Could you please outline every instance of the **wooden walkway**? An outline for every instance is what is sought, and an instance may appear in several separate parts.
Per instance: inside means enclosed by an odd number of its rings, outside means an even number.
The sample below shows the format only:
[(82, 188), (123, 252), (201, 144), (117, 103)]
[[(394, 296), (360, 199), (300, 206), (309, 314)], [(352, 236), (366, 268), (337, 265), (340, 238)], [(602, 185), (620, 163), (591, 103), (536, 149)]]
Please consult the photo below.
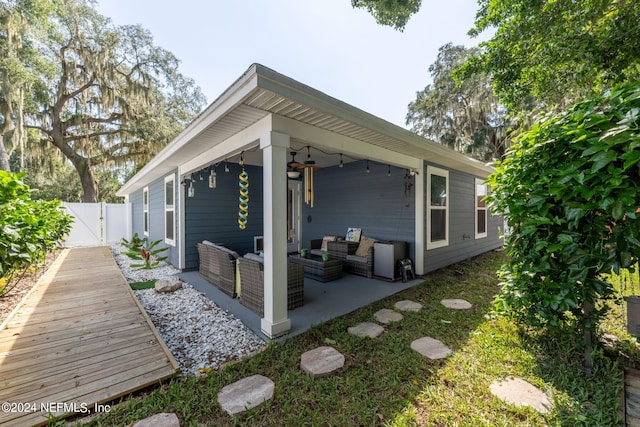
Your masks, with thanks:
[[(101, 404), (175, 375), (178, 369), (177, 364), (134, 295), (106, 247), (65, 249), (32, 290), (0, 326), (0, 405), (0, 425), (25, 426), (41, 425), (47, 422), (47, 410), (56, 415), (85, 413)], [(99, 406), (98, 411), (107, 409)]]

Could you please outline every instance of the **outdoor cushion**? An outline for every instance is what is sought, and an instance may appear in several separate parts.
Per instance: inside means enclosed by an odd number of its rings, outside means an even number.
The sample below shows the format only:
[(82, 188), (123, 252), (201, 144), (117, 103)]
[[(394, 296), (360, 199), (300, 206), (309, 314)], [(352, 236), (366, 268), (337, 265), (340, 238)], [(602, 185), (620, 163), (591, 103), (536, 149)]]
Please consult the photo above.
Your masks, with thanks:
[(361, 235), (361, 239), (355, 254), (357, 256), (366, 258), (369, 250), (374, 244), (376, 240), (368, 237), (362, 236)]
[(356, 255), (347, 255), (346, 258), (346, 260), (356, 262), (367, 263), (368, 260), (366, 256), (364, 257)]
[(212, 247), (214, 247), (228, 254), (235, 259), (239, 258), (239, 254), (236, 252), (228, 248), (221, 246), (215, 245)]
[(322, 251), (326, 251), (328, 250), (327, 246), (328, 242), (331, 242), (336, 241), (337, 237), (335, 236), (324, 236), (322, 242), (321, 249)]
[(262, 263), (264, 263), (264, 257), (261, 257), (260, 255), (252, 253), (248, 253), (244, 255), (244, 258), (248, 259)]

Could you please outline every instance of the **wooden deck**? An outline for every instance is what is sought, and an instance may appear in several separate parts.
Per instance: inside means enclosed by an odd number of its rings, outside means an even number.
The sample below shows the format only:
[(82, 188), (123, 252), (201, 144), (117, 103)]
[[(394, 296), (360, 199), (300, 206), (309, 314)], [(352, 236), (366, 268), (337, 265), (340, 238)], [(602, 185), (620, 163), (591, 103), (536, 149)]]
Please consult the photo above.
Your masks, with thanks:
[(141, 307), (106, 247), (65, 249), (33, 289), (0, 326), (0, 402), (11, 402), (13, 406), (0, 408), (0, 425), (29, 426), (46, 424), (48, 408), (54, 415), (81, 413), (94, 409), (96, 404), (102, 404), (176, 374), (178, 365)]

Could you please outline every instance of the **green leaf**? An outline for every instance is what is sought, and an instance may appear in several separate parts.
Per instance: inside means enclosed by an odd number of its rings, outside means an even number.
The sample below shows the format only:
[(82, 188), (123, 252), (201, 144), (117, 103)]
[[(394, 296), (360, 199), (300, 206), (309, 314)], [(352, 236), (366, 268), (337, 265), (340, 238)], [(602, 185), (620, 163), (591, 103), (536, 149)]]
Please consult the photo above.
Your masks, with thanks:
[(623, 203), (618, 200), (616, 200), (613, 204), (611, 213), (613, 218), (617, 221), (621, 219), (624, 216), (625, 210)]
[(617, 158), (617, 152), (613, 150), (609, 150), (605, 152), (600, 152), (591, 157), (591, 161), (593, 162), (592, 172), (596, 172), (601, 169), (605, 167)]

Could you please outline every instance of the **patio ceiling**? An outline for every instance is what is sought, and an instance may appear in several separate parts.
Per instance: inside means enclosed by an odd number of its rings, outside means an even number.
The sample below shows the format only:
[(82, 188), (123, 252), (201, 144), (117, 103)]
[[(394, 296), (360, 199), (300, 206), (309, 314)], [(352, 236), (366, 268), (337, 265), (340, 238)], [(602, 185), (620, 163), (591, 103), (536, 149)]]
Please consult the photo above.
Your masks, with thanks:
[[(481, 163), (345, 103), (261, 65), (253, 64), (246, 72), (136, 175), (119, 190), (118, 194), (124, 196), (166, 175), (179, 166), (183, 165), (214, 147), (271, 115), (282, 117), (407, 156), (431, 161), (440, 165), (466, 171), (479, 176), (486, 176), (492, 169)], [(302, 148), (295, 160), (304, 161), (308, 152), (303, 148), (308, 145), (323, 150), (322, 141), (309, 141), (291, 138), (292, 151)], [(312, 149), (311, 156), (318, 166), (336, 165), (340, 158), (335, 155), (328, 156), (320, 151)], [(226, 159), (237, 162), (240, 149), (196, 166), (190, 163), (190, 170), (181, 171), (187, 173)], [(247, 164), (262, 165), (262, 156), (260, 149), (245, 152), (244, 158)], [(344, 162), (363, 159), (362, 155), (356, 157), (345, 149)], [(246, 141), (246, 148), (257, 146), (257, 141)], [(372, 158), (368, 160), (386, 163), (385, 159)]]

